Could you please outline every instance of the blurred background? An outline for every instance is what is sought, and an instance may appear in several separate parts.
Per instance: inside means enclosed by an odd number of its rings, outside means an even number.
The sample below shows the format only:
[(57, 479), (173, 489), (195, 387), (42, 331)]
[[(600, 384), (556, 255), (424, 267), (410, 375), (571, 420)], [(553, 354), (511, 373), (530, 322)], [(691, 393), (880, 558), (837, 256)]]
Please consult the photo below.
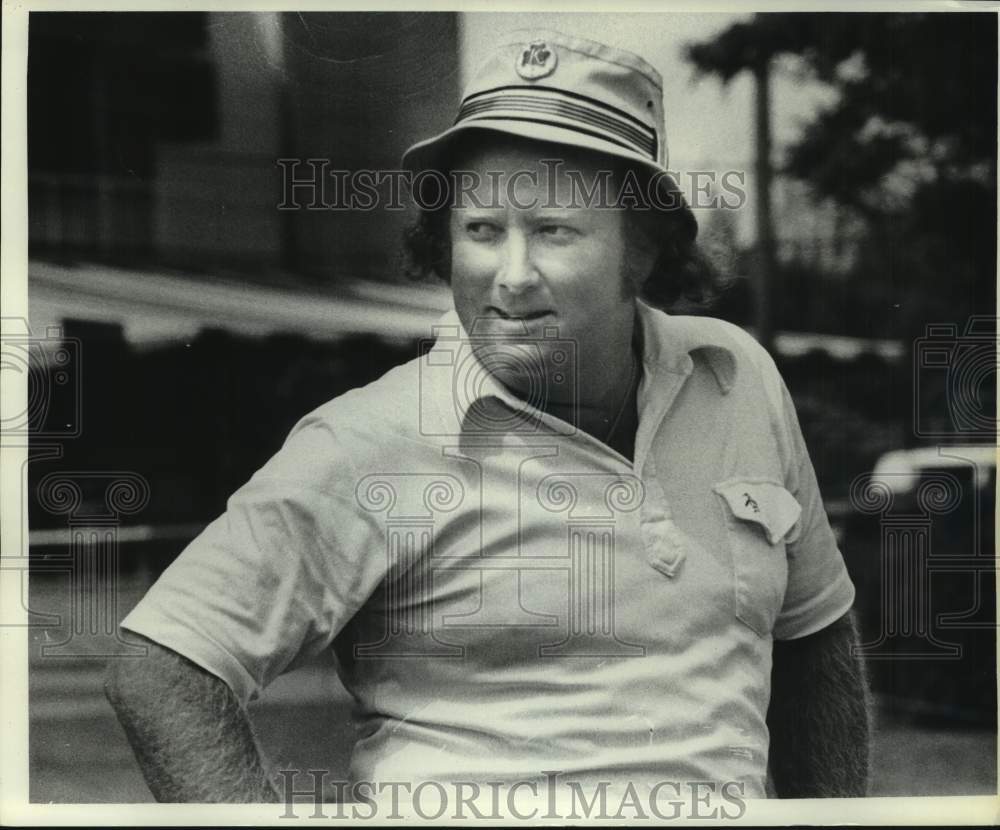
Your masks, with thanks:
[[(538, 26), (598, 39), (640, 53), (664, 75), (670, 165), (690, 187), (691, 173), (737, 171), (747, 199), (730, 209), (698, 208), (702, 243), (733, 285), (710, 312), (750, 329), (772, 352), (792, 392), (829, 512), (856, 585), (871, 676), (878, 702), (873, 795), (980, 794), (996, 792), (995, 499), (997, 20), (995, 13), (864, 14), (32, 13), (28, 55), (29, 321), (5, 320), (4, 367), (29, 374), (28, 411), (4, 414), (5, 431), (30, 437), (28, 558), (22, 599), (29, 608), (32, 801), (147, 801), (151, 798), (99, 685), (106, 658), (133, 650), (115, 637), (115, 626), (153, 580), (281, 443), (294, 422), (313, 407), (412, 358), (451, 298), (443, 286), (407, 282), (398, 251), (408, 211), (284, 210), (287, 159), (330, 159), (330, 169), (395, 169), (406, 146), (451, 124), (464, 80), (500, 31)], [(344, 775), (352, 741), (348, 701), (326, 661), (281, 678), (251, 710), (271, 760)]]

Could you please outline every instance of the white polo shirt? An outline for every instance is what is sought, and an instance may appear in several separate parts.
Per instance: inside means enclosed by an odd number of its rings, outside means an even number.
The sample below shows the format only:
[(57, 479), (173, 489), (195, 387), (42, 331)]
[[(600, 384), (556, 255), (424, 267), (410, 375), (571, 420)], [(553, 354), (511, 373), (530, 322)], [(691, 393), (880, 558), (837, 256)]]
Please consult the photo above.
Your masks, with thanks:
[(748, 798), (765, 794), (772, 638), (793, 639), (820, 630), (848, 611), (855, 595), (824, 509), (789, 395), (769, 355), (741, 329), (716, 319), (667, 315), (640, 302), (638, 315), (644, 351), (634, 463), (590, 436), (512, 396), (481, 368), (453, 311), (430, 353), (318, 408), (295, 425), (283, 447), (228, 501), (227, 510), (185, 549), (121, 625), (179, 652), (227, 682), (244, 703), (281, 673), (333, 646), (344, 685), (355, 697), (358, 734), (351, 777), (369, 781), (511, 781), (535, 779), (552, 770), (578, 781), (737, 781)]

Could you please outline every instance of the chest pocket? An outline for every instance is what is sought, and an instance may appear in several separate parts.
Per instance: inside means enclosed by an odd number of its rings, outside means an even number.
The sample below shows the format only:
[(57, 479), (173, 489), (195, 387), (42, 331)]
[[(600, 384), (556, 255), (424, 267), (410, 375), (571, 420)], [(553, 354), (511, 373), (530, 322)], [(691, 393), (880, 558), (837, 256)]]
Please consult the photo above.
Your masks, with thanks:
[(801, 507), (792, 494), (777, 482), (758, 479), (731, 479), (716, 485), (713, 489), (722, 499), (727, 521), (727, 536), (731, 549), (735, 583), (736, 616), (746, 625), (762, 637), (770, 634), (783, 602), (787, 583), (788, 566), (786, 556), (786, 543), (801, 514)]

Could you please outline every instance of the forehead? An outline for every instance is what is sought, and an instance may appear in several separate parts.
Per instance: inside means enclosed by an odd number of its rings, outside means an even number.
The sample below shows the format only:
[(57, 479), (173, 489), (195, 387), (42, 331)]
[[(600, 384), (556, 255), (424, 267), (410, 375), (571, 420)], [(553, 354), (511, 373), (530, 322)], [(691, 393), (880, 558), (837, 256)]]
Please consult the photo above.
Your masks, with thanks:
[(452, 178), (458, 191), (457, 207), (468, 206), (471, 193), (482, 199), (488, 196), (494, 202), (498, 200), (509, 203), (513, 194), (521, 203), (530, 195), (534, 204), (548, 204), (552, 199), (538, 199), (539, 194), (558, 197), (552, 206), (565, 207), (577, 206), (580, 194), (592, 191), (595, 185), (604, 182), (603, 187), (610, 188), (615, 180), (615, 167), (608, 157), (570, 146), (537, 141), (494, 133), (476, 131), (454, 149), (450, 165)]

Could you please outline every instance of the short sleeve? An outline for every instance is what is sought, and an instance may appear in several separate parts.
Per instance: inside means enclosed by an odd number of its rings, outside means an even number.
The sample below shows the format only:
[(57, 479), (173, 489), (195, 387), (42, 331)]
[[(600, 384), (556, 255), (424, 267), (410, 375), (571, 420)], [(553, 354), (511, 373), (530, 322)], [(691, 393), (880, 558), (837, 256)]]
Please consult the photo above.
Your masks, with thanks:
[(786, 487), (800, 504), (802, 511), (798, 522), (789, 535), (787, 543), (788, 579), (784, 601), (773, 630), (773, 637), (779, 640), (800, 638), (821, 630), (845, 614), (853, 606), (855, 590), (826, 513), (812, 464), (802, 434), (792, 399), (783, 381), (779, 378), (781, 397), (781, 427), (785, 432), (783, 443), (786, 449)]
[[(350, 470), (327, 424), (303, 419), (276, 455), (227, 501), (227, 510), (186, 547), (120, 625), (175, 651), (224, 680), (243, 704), (253, 698), (278, 675), (324, 650), (384, 577), (385, 563), (379, 529), (354, 501)], [(339, 464), (343, 486), (335, 489)]]

